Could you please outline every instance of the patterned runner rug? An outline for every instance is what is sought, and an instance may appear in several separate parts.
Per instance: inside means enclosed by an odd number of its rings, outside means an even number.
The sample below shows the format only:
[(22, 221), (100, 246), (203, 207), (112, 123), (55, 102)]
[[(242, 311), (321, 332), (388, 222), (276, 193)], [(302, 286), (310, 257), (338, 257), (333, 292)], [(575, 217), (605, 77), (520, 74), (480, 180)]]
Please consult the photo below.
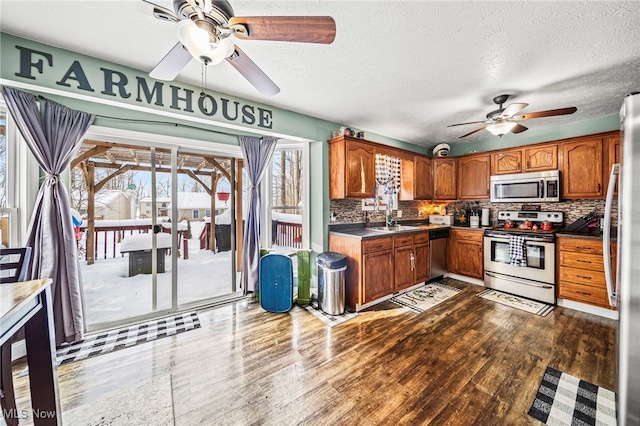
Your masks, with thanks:
[(434, 282), (394, 297), (390, 301), (397, 304), (419, 313), (423, 312), (445, 301), (459, 293), (460, 289), (443, 284), (439, 282)]
[(305, 306), (304, 305), (304, 309), (313, 315), (327, 325), (331, 327), (341, 324), (349, 320), (358, 316), (358, 313), (345, 311), (345, 313), (341, 315), (331, 315), (327, 314), (318, 307), (315, 307), (310, 304)]
[(528, 413), (531, 416), (546, 424), (558, 426), (583, 425), (616, 426), (616, 414), (615, 393), (611, 391), (582, 380), (547, 366), (547, 368), (535, 399)]
[(143, 343), (174, 335), (200, 327), (200, 322), (196, 312), (188, 312), (169, 317), (134, 325), (127, 327), (89, 336), (83, 341), (61, 346), (57, 350), (57, 361), (60, 365), (84, 359), (130, 347)]
[(489, 289), (477, 294), (477, 296), (483, 298), (508, 306), (512, 307), (542, 316), (548, 315), (554, 308), (554, 306), (540, 302), (534, 301), (526, 298), (505, 293), (493, 289)]

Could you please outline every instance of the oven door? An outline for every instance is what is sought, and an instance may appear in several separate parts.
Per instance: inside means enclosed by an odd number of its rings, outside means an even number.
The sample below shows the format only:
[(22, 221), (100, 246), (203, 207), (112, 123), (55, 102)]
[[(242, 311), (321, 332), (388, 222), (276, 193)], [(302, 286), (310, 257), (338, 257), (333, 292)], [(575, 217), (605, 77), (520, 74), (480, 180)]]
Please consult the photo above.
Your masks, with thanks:
[(509, 238), (490, 236), (492, 237), (485, 237), (484, 246), (484, 269), (488, 271), (525, 279), (551, 284), (555, 284), (555, 244), (552, 242), (543, 242), (532, 239), (525, 239), (526, 257), (526, 266), (520, 266), (512, 265), (509, 258)]

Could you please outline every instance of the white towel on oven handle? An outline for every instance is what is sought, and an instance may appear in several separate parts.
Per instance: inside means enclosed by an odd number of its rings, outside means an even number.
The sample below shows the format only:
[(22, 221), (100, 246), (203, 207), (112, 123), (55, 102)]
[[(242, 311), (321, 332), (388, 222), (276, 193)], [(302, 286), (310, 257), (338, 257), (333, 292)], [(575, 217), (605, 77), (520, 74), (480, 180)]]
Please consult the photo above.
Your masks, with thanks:
[(522, 267), (523, 266), (527, 266), (526, 255), (525, 237), (518, 235), (511, 235), (509, 239), (509, 257), (511, 265)]

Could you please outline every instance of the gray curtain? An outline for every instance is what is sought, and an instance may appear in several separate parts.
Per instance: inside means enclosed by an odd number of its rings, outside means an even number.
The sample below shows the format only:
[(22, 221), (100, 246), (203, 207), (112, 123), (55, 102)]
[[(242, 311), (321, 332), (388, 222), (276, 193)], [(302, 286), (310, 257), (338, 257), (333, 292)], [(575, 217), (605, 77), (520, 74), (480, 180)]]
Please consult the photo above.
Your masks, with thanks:
[(32, 260), (29, 278), (50, 277), (53, 281), (53, 310), (57, 345), (66, 342), (71, 342), (83, 339), (84, 325), (81, 302), (81, 292), (75, 240), (70, 209), (70, 199), (66, 188), (60, 181), (60, 175), (70, 164), (80, 146), (86, 132), (94, 119), (93, 115), (69, 109), (55, 102), (45, 101), (43, 119), (35, 98), (31, 95), (9, 87), (2, 87), (2, 93), (13, 118), (44, 173), (44, 178), (39, 191), (29, 227), (26, 245), (32, 247)]
[(245, 294), (256, 290), (259, 279), (260, 237), (260, 199), (258, 186), (271, 159), (278, 139), (274, 137), (265, 137), (261, 138), (245, 136), (239, 136), (240, 146), (244, 156), (249, 186), (247, 195), (248, 203), (243, 239), (242, 275), (241, 285)]

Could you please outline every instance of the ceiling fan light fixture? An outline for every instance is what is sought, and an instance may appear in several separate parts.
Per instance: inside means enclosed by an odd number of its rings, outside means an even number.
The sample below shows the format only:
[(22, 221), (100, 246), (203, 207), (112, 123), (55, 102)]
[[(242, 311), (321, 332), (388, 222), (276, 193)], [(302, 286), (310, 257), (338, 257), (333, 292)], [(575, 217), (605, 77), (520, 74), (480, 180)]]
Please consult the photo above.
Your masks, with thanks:
[(220, 39), (201, 27), (195, 22), (189, 19), (181, 20), (177, 25), (177, 35), (178, 39), (188, 50), (192, 57), (208, 65), (219, 63), (232, 54), (234, 50), (233, 42), (228, 38)]
[(496, 136), (502, 136), (505, 134), (510, 132), (517, 124), (516, 122), (503, 121), (499, 121), (486, 127), (486, 129)]

